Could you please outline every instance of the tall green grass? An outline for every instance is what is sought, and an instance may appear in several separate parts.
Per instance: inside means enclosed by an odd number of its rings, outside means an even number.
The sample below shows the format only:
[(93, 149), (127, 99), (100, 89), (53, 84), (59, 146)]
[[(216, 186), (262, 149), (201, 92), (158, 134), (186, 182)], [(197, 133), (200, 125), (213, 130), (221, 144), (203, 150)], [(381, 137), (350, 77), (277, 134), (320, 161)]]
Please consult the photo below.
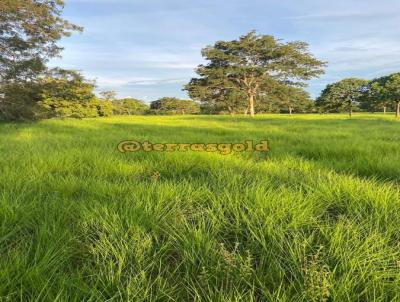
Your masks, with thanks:
[[(254, 118), (217, 116), (138, 117), (77, 120), (49, 120), (36, 123), (0, 124), (0, 301), (400, 301), (400, 295), (400, 146), (399, 123), (390, 116), (364, 114), (350, 120), (343, 115), (301, 115), (293, 116), (265, 115)], [(271, 150), (268, 154), (256, 153), (240, 153), (225, 155), (203, 152), (147, 153), (143, 152), (122, 154), (116, 151), (117, 142), (129, 139), (165, 143), (205, 142), (235, 143), (250, 139), (255, 141), (268, 138)]]

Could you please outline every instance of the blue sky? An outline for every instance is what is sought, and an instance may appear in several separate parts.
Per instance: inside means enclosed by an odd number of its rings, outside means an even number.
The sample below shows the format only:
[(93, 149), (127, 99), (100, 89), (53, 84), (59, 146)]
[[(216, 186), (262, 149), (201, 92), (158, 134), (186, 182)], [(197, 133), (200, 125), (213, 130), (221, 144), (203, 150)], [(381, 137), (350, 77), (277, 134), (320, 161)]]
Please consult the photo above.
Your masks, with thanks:
[(262, 34), (270, 34), (285, 41), (300, 40), (308, 42), (312, 53), (318, 58), (328, 62), (328, 67), (324, 76), (310, 82), (307, 90), (316, 97), (326, 84), (349, 76), (371, 78), (400, 70), (400, 1), (396, 0), (367, 1), (347, 0), (284, 0), (143, 0), (65, 0), (64, 18), (85, 28), (84, 32), (62, 40), (61, 45), (65, 48), (61, 59), (52, 60), (51, 65), (80, 70), (88, 78), (97, 80), (97, 91), (115, 90), (119, 97), (135, 97), (149, 102), (163, 96), (187, 97), (181, 87), (195, 75), (194, 68), (203, 62), (200, 52), (202, 48), (219, 40), (232, 40), (253, 29)]

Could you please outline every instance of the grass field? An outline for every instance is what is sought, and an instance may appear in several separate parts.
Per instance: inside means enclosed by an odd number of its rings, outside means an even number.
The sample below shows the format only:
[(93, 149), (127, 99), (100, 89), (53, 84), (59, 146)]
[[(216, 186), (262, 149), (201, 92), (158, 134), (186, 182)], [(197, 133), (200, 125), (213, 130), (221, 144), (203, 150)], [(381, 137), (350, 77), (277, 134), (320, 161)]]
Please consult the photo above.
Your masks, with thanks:
[[(0, 301), (400, 301), (400, 123), (391, 115), (364, 114), (349, 119), (344, 115), (265, 115), (254, 118), (219, 116), (129, 117), (79, 120), (50, 120), (34, 123), (0, 124)], [(167, 143), (207, 142), (233, 143), (254, 140), (269, 139), (270, 153), (236, 153), (228, 155), (203, 152), (144, 153), (119, 153), (115, 148), (121, 140), (131, 140)]]

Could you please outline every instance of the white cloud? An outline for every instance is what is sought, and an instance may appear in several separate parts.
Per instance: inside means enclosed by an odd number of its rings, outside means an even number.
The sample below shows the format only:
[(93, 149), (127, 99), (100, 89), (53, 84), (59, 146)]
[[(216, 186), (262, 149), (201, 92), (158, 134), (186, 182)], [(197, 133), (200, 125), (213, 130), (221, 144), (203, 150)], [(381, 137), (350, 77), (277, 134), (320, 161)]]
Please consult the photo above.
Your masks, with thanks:
[(164, 94), (182, 95), (181, 88), (194, 74), (194, 68), (204, 62), (199, 50), (219, 39), (233, 39), (251, 29), (257, 29), (260, 33), (271, 34), (288, 41), (293, 39), (307, 41), (316, 57), (329, 62), (326, 74), (320, 79), (310, 81), (310, 91), (315, 95), (328, 83), (348, 76), (363, 77), (371, 77), (400, 70), (400, 29), (397, 25), (400, 21), (400, 2), (396, 0), (382, 0), (378, 1), (350, 0), (321, 1), (313, 0), (272, 0), (230, 1), (228, 6), (224, 0), (188, 1), (178, 0), (66, 0), (66, 17), (72, 21), (85, 27), (85, 33), (62, 41), (65, 47), (64, 59), (53, 61), (52, 64), (61, 65), (65, 68), (81, 69), (90, 78), (97, 78), (99, 88), (121, 90), (123, 95), (145, 95), (150, 99)]

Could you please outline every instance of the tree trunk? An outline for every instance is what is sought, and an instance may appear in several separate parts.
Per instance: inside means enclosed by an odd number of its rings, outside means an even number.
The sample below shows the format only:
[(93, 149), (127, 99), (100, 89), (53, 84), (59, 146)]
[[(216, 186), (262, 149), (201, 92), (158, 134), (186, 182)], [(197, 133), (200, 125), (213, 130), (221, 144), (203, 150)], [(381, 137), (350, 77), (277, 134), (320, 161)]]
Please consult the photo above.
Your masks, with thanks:
[(349, 112), (349, 117), (352, 118), (353, 108), (352, 109), (353, 101), (351, 98), (348, 103), (349, 107), (348, 106)]
[(399, 118), (400, 116), (400, 100), (398, 103), (397, 101), (396, 112), (396, 118)]
[(247, 116), (248, 114), (248, 107), (247, 107), (244, 112), (244, 115)]
[(383, 113), (386, 114), (387, 109), (385, 105), (383, 108), (384, 109)]
[(250, 116), (253, 117), (254, 117), (255, 114), (254, 109), (254, 96), (255, 95), (251, 94), (249, 96), (249, 104)]
[(235, 112), (231, 106), (228, 106), (228, 110), (230, 115), (233, 116), (235, 115)]
[(290, 106), (289, 107), (289, 114), (292, 115), (293, 108)]

